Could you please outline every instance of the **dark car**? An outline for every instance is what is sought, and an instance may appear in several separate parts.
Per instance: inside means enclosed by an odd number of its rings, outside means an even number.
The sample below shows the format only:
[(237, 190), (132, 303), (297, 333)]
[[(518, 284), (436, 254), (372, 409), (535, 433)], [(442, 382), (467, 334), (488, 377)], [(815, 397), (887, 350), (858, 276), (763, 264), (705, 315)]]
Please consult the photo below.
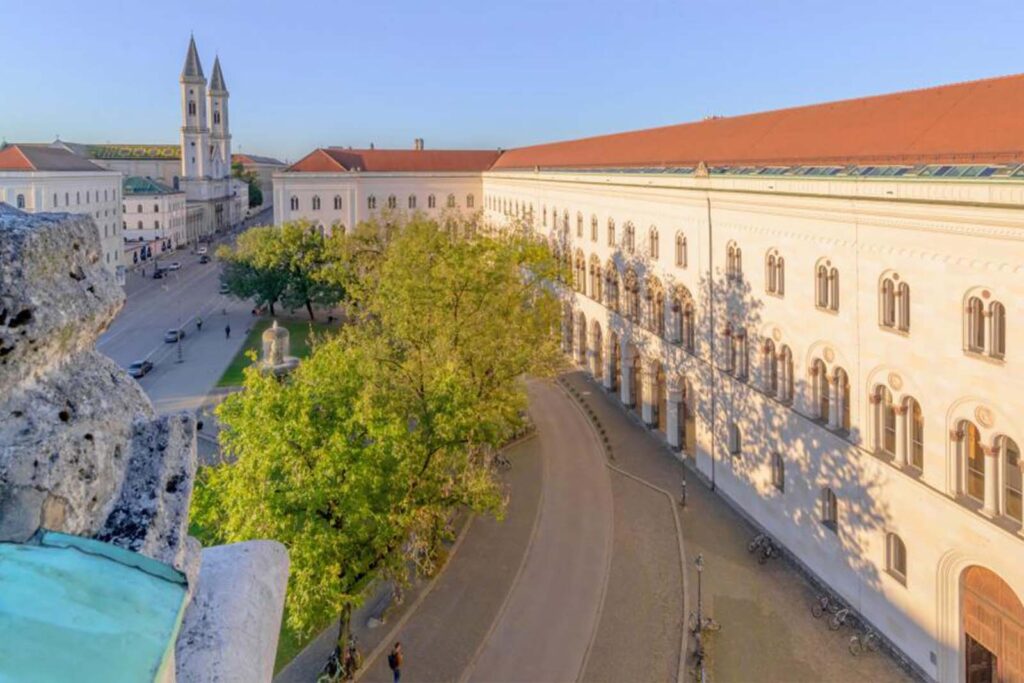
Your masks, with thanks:
[(153, 275), (153, 279), (162, 279), (164, 276), (164, 271), (160, 269), (158, 269), (154, 271)]
[(199, 261), (200, 264), (205, 264), (210, 262), (210, 258), (208, 255), (204, 254), (200, 256)]
[(153, 369), (153, 364), (148, 360), (141, 360), (131, 363), (128, 368), (128, 371), (131, 376), (135, 378), (140, 378), (144, 376)]
[(185, 337), (185, 331), (182, 329), (170, 329), (166, 331), (164, 337), (164, 341), (168, 343), (173, 343), (177, 342)]
[(221, 294), (229, 294), (230, 290), (229, 286), (225, 283), (221, 283), (220, 285), (219, 292)]

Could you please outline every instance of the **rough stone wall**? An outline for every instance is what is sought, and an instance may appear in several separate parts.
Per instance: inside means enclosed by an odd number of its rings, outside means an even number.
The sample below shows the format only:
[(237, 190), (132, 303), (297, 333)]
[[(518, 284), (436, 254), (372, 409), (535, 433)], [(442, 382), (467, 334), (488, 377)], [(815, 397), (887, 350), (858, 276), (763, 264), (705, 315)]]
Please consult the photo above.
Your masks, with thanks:
[(28, 214), (0, 204), (0, 541), (25, 541), (40, 527), (105, 540), (175, 566), (194, 579), (198, 570), (198, 543), (187, 538), (187, 514), (195, 468), (195, 422), (191, 416), (156, 418), (149, 400), (125, 371), (94, 350), (95, 342), (125, 303), (122, 290), (100, 262), (101, 247), (97, 229), (89, 217), (64, 214)]

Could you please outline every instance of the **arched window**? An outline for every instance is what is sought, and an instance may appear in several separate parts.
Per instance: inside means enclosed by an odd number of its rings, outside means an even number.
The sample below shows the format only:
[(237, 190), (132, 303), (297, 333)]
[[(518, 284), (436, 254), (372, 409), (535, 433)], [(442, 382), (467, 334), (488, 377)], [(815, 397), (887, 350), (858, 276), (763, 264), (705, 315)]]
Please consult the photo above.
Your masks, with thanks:
[(998, 444), (1005, 474), (1004, 489), (1003, 514), (1020, 523), (1024, 523), (1024, 516), (1022, 516), (1022, 496), (1024, 489), (1022, 483), (1021, 454), (1018, 445), (1011, 439), (1005, 436), (1000, 438)]
[(974, 423), (966, 420), (961, 422), (957, 431), (959, 452), (963, 475), (962, 493), (980, 502), (985, 502), (985, 480), (986, 472), (984, 451), (981, 440), (980, 432)]
[(891, 393), (886, 387), (879, 385), (875, 390), (872, 401), (875, 406), (876, 450), (891, 456), (896, 456), (896, 427), (897, 413)]
[(879, 298), (879, 325), (892, 329), (896, 327), (897, 312), (896, 295), (896, 284), (893, 277), (884, 277), (880, 283)]
[(565, 236), (568, 237), (570, 228), (570, 223), (569, 212), (567, 209), (563, 211), (562, 224), (562, 231)]
[(220, 112), (216, 110), (213, 113), (213, 123), (215, 124), (219, 124), (221, 120)]
[(694, 350), (694, 306), (692, 295), (685, 287), (679, 286), (674, 291), (672, 303), (672, 316), (673, 340), (681, 345), (692, 354)]
[(848, 374), (841, 368), (836, 368), (833, 379), (835, 384), (836, 398), (836, 404), (834, 407), (837, 413), (836, 418), (836, 427), (849, 432), (851, 425), (850, 386)]
[(53, 206), (56, 207), (58, 206), (58, 194), (54, 192), (53, 197)]
[(1005, 307), (1001, 302), (994, 300), (986, 304), (984, 300), (990, 298), (991, 294), (987, 289), (979, 293), (968, 296), (965, 307), (964, 328), (965, 350), (973, 353), (984, 354), (997, 359), (1002, 359), (1006, 352), (1006, 318)]
[(158, 204), (154, 204), (154, 212), (157, 213), (159, 212), (159, 206)]
[(582, 250), (578, 249), (575, 254), (573, 276), (573, 281), (574, 289), (584, 294), (586, 293), (586, 262)]
[(781, 401), (787, 403), (793, 401), (793, 358), (791, 349), (787, 345), (783, 345), (777, 357), (778, 368), (777, 373), (779, 383), (777, 397)]
[(648, 249), (650, 258), (654, 260), (659, 259), (659, 234), (657, 229), (654, 225), (649, 230), (649, 242)]
[(618, 313), (620, 309), (619, 290), (619, 281), (618, 272), (613, 262), (609, 259), (605, 267), (604, 275), (605, 281), (605, 285), (606, 305), (612, 310)]
[(69, 206), (70, 204), (69, 197), (69, 193), (66, 192), (65, 195), (65, 206)]
[(26, 200), (24, 194), (18, 194), (16, 198), (16, 208), (21, 209), (25, 209), (26, 205)]
[(726, 253), (726, 277), (730, 280), (739, 280), (742, 276), (742, 253), (741, 249), (734, 241), (730, 241), (727, 246)]
[(542, 205), (542, 223), (543, 227), (547, 227), (548, 223), (548, 214), (546, 205)]
[(729, 344), (728, 348), (729, 354), (727, 361), (729, 369), (737, 379), (745, 379), (748, 375), (748, 352), (746, 331), (742, 328), (729, 325), (726, 329), (726, 339)]
[(906, 584), (907, 564), (907, 558), (905, 544), (897, 534), (889, 532), (886, 538), (886, 565), (888, 573), (898, 580), (901, 583)]
[(158, 230), (160, 229), (160, 225), (159, 220), (155, 220), (154, 223), (154, 229)]
[(591, 255), (589, 264), (590, 286), (590, 295), (592, 299), (599, 302), (603, 301), (602, 294), (602, 287), (603, 275), (599, 258), (595, 255)]
[(138, 204), (137, 207), (137, 213), (142, 213), (143, 211), (143, 209), (142, 204)]
[(772, 249), (766, 255), (765, 270), (765, 288), (767, 293), (782, 296), (784, 293), (784, 258), (779, 254), (778, 250)]
[(436, 208), (436, 198), (434, 194), (430, 194), (429, 196), (428, 194), (428, 209), (432, 209)]
[(1006, 344), (1005, 338), (1006, 334), (1005, 308), (999, 301), (993, 301), (989, 306), (990, 332), (990, 356), (997, 358), (1003, 358), (1005, 354)]
[(607, 227), (607, 236), (608, 240), (607, 242), (608, 246), (615, 247), (616, 245), (616, 229), (614, 220), (609, 217)]
[(664, 302), (664, 295), (661, 284), (657, 279), (652, 278), (647, 281), (646, 293), (647, 305), (647, 328), (660, 337), (664, 337), (664, 323), (665, 319)]
[(342, 197), (339, 195), (335, 195), (333, 201), (333, 206), (334, 210), (342, 210)]
[(393, 194), (388, 196), (387, 201), (387, 207), (390, 209), (397, 209), (397, 197)]
[(447, 198), (446, 203), (447, 208), (455, 208), (456, 204), (455, 194), (449, 194)]
[(578, 211), (576, 219), (576, 235), (579, 239), (583, 237), (583, 225), (584, 221), (582, 213)]
[(143, 221), (141, 220), (139, 220), (137, 224), (137, 229), (142, 230), (143, 228)]
[(823, 525), (835, 533), (838, 533), (838, 501), (836, 496), (832, 489), (827, 487), (822, 490), (821, 499), (821, 512)]
[(596, 215), (592, 215), (591, 220), (591, 233), (590, 237), (591, 241), (596, 243), (598, 240), (598, 219)]
[(772, 484), (779, 492), (785, 492), (785, 473), (783, 456), (778, 452), (772, 452), (771, 464)]
[(833, 266), (830, 261), (823, 261), (816, 266), (815, 289), (815, 303), (818, 309), (837, 312), (839, 307), (839, 276), (837, 268)]
[(905, 332), (909, 332), (911, 315), (910, 310), (911, 299), (909, 285), (905, 282), (901, 282), (898, 287), (896, 292), (897, 302), (897, 318), (896, 323), (899, 330)]
[(626, 252), (632, 254), (635, 250), (635, 226), (630, 222), (625, 223), (624, 236), (624, 245)]
[(320, 210), (321, 206), (321, 201), (319, 195), (314, 195), (312, 199), (312, 210)]
[(639, 322), (640, 310), (640, 306), (639, 283), (635, 272), (631, 269), (627, 271), (624, 280), (626, 295), (626, 317), (633, 322)]
[(376, 209), (376, 197), (373, 195), (369, 195), (367, 199), (367, 205), (369, 210), (373, 210)]
[(729, 451), (731, 455), (736, 456), (740, 455), (742, 444), (741, 445), (742, 437), (739, 426), (734, 422), (730, 422), (728, 428), (728, 441)]
[(966, 348), (970, 351), (980, 353), (984, 352), (986, 339), (985, 328), (985, 316), (984, 305), (982, 301), (979, 297), (974, 296), (969, 298), (967, 303), (965, 320), (966, 330)]
[(466, 198), (466, 207), (471, 209), (474, 208), (475, 201), (474, 196), (473, 194), (468, 194)]
[(778, 375), (776, 361), (775, 345), (771, 339), (766, 339), (763, 345), (763, 355), (762, 370), (764, 377), (764, 391), (774, 397), (778, 392)]
[(908, 463), (919, 470), (923, 470), (924, 460), (924, 423), (923, 414), (920, 404), (912, 397), (907, 396), (903, 402), (903, 417), (906, 421)]
[(687, 243), (685, 235), (677, 232), (675, 240), (675, 263), (676, 267), (687, 268)]
[(416, 209), (417, 204), (416, 195), (410, 194), (407, 199), (407, 205), (409, 209)]
[(196, 104), (194, 100), (189, 100), (188, 105), (188, 114), (192, 116), (196, 115)]
[(299, 206), (299, 201), (296, 195), (290, 198), (290, 209), (294, 211), (294, 210), (298, 210)]

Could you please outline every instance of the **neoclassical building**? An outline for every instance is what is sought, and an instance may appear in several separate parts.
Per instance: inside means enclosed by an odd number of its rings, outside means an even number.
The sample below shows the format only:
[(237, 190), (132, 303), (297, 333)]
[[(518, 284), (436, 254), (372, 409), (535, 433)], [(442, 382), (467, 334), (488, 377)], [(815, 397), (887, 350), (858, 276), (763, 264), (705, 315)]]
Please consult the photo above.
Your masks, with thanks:
[[(968, 669), (991, 680), (1024, 681), (1024, 547), (1021, 446), (1024, 442), (1024, 151), (1024, 75), (509, 150), (478, 172), (461, 176), (493, 224), (522, 224), (550, 243), (565, 263), (564, 343), (566, 352), (705, 477), (717, 493), (784, 545), (793, 557), (898, 646), (926, 678), (966, 682)], [(275, 175), (276, 206), (293, 208), (274, 217), (306, 216), (324, 223), (359, 220), (385, 197), (419, 196), (439, 180), (396, 171), (387, 177), (396, 190), (345, 184), (361, 174), (330, 166), (335, 153), (320, 149), (302, 161), (308, 168)], [(328, 212), (336, 193), (349, 214)]]

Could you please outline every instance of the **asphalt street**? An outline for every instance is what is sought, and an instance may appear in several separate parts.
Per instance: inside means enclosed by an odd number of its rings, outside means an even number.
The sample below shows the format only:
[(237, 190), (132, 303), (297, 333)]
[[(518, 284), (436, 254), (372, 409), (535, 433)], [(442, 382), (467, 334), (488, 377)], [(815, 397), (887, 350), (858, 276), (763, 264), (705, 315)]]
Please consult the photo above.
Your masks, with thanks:
[[(149, 359), (155, 368), (139, 382), (160, 414), (197, 409), (241, 346), (247, 330), (254, 320), (251, 314), (251, 304), (218, 294), (220, 266), (212, 256), (218, 245), (232, 239), (237, 232), (250, 226), (269, 223), (273, 217), (268, 209), (250, 219), (232, 233), (220, 236), (219, 241), (209, 245), (210, 263), (200, 264), (198, 255), (189, 250), (182, 250), (160, 259), (161, 268), (174, 261), (183, 264), (179, 270), (167, 273), (163, 279), (152, 279), (154, 264), (147, 264), (144, 277), (140, 272), (129, 273), (126, 285), (126, 304), (111, 326), (98, 340), (97, 349), (125, 368), (136, 360)], [(180, 326), (187, 332), (180, 345), (163, 341), (165, 331)], [(197, 318), (204, 322), (201, 332), (197, 326)], [(227, 326), (231, 327), (230, 338), (224, 333)]]

